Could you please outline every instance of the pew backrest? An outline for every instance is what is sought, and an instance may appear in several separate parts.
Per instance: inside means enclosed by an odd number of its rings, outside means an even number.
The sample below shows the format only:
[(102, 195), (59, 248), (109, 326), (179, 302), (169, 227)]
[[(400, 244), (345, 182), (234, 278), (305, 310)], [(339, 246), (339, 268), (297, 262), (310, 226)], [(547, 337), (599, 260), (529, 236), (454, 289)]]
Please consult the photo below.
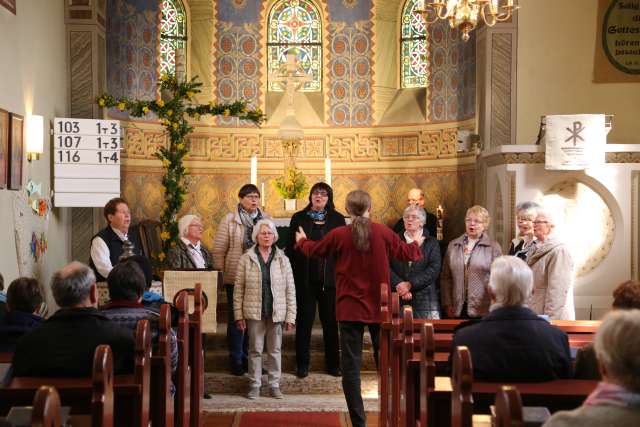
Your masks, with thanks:
[(523, 410), (521, 396), (516, 387), (504, 385), (496, 394), (495, 405), (495, 427), (524, 427), (523, 416)]
[(451, 427), (472, 427), (473, 407), (473, 397), (472, 393), (473, 377), (473, 369), (471, 355), (469, 349), (465, 346), (460, 346), (455, 349), (453, 357), (453, 364), (451, 382), (452, 387), (451, 400)]
[(37, 391), (34, 398), (31, 425), (34, 427), (61, 427), (61, 407), (59, 394), (54, 387), (48, 386), (41, 386)]

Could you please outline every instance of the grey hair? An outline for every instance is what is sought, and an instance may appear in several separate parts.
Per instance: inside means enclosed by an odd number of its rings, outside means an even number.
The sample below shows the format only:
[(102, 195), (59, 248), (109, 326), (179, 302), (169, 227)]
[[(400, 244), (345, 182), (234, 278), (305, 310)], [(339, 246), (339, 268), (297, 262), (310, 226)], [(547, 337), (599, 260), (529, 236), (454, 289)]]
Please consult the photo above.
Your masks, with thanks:
[(496, 302), (504, 306), (520, 306), (525, 304), (532, 292), (533, 284), (533, 274), (530, 268), (524, 261), (517, 257), (513, 256), (500, 256), (493, 261), (491, 265), (489, 284), (491, 290), (495, 296)]
[(420, 221), (423, 226), (426, 222), (426, 213), (424, 209), (416, 205), (409, 205), (404, 209), (403, 213), (403, 217), (409, 213), (415, 211)]
[(196, 219), (200, 220), (199, 216), (189, 214), (191, 215), (186, 215), (181, 218), (178, 222), (179, 236), (182, 237), (186, 237), (190, 224), (192, 223), (194, 219)]
[(516, 212), (519, 212), (524, 211), (529, 213), (533, 213), (535, 215), (537, 212), (541, 207), (538, 203), (530, 201), (526, 201), (524, 202), (518, 203), (516, 206)]
[(268, 226), (271, 231), (273, 232), (274, 236), (274, 242), (278, 241), (279, 235), (276, 227), (273, 221), (269, 219), (261, 219), (254, 225), (252, 233), (252, 240), (257, 244), (257, 235), (262, 226)]
[(553, 212), (553, 210), (548, 208), (544, 206), (540, 206), (540, 207), (536, 209), (536, 216), (543, 214), (546, 218), (548, 222), (551, 226), (556, 227), (558, 223), (557, 221), (558, 219), (556, 213)]
[(597, 357), (605, 368), (607, 376), (617, 384), (634, 393), (640, 393), (640, 336), (640, 310), (635, 309), (631, 310), (614, 310), (606, 315), (602, 323), (596, 332), (594, 345)]
[(62, 308), (74, 306), (83, 302), (89, 297), (91, 288), (96, 282), (96, 278), (94, 272), (86, 265), (75, 260), (54, 273), (51, 284), (53, 295), (56, 303)]

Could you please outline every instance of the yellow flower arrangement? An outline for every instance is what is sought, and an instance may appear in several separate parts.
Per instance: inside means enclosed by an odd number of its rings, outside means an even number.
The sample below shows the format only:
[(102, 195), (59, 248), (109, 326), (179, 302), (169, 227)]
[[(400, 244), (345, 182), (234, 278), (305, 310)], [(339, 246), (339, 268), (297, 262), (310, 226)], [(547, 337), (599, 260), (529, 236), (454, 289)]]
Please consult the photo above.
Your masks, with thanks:
[(99, 98), (98, 100), (98, 104), (100, 107), (104, 107), (105, 105), (105, 100), (103, 98)]
[(117, 109), (121, 111), (124, 111), (125, 107), (126, 109), (126, 104), (123, 102), (121, 102), (117, 104)]
[(230, 111), (229, 109), (225, 109), (223, 112), (223, 116), (228, 117), (230, 115)]
[(167, 116), (171, 117), (173, 115), (173, 111), (172, 109), (168, 109), (166, 112)]
[(145, 115), (146, 114), (149, 112), (149, 108), (146, 106), (145, 105), (142, 109), (142, 111)]
[(186, 94), (188, 98), (191, 98), (196, 94), (192, 91), (187, 91), (187, 93)]
[(168, 159), (164, 158), (162, 160), (163, 167), (168, 168), (170, 165), (170, 161)]
[(166, 256), (164, 252), (160, 252), (158, 255), (158, 259), (160, 262), (165, 261), (163, 260), (167, 257)]
[(171, 237), (169, 232), (167, 231), (162, 231), (160, 235), (161, 238), (164, 242), (164, 240), (168, 240)]
[(155, 101), (157, 106), (161, 108), (164, 107), (165, 104), (163, 100), (161, 99), (159, 99)]

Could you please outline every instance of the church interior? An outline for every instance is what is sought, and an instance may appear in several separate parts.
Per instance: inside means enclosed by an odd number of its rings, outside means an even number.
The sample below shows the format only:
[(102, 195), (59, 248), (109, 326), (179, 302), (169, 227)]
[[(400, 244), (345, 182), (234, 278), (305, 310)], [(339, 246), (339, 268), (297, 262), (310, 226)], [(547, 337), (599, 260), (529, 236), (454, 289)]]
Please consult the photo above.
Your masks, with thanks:
[[(365, 190), (371, 197), (370, 220), (391, 227), (404, 215), (409, 190), (422, 190), (425, 210), (437, 218), (437, 239), (444, 261), (448, 245), (466, 231), (469, 207), (483, 205), (491, 218), (484, 231), (506, 255), (518, 233), (519, 206), (526, 201), (551, 206), (563, 216), (556, 224), (573, 259), (573, 324), (566, 326), (570, 341), (588, 329), (591, 342), (595, 328), (611, 309), (614, 291), (623, 281), (640, 281), (640, 50), (640, 31), (624, 33), (620, 28), (639, 29), (640, 13), (638, 1), (602, 0), (518, 0), (508, 18), (493, 23), (486, 12), (470, 28), (436, 16), (428, 4), (479, 3), (488, 11), (515, 3), (510, 0), (109, 0), (0, 0), (0, 270), (5, 286), (21, 276), (38, 279), (49, 316), (59, 308), (52, 287), (54, 273), (74, 260), (89, 264), (94, 237), (108, 224), (102, 209), (111, 197), (123, 197), (130, 211), (132, 227), (138, 227), (155, 275), (152, 287), (162, 293), (165, 250), (177, 238), (179, 217), (195, 214), (202, 222), (201, 246), (214, 249), (225, 215), (238, 210), (239, 189), (250, 182), (259, 190), (259, 212), (269, 213), (280, 234), (279, 247), (297, 231), (287, 229), (293, 213), (313, 202), (309, 187), (322, 182), (330, 185), (336, 210), (348, 217), (346, 199), (353, 190)], [(311, 335), (310, 375), (296, 376), (296, 332), (282, 332), (282, 399), (246, 400), (247, 377), (229, 374), (226, 332), (230, 307), (222, 275), (215, 275), (199, 343), (204, 352), (199, 366), (200, 382), (191, 382), (191, 420), (149, 421), (154, 425), (250, 426), (356, 426), (343, 396), (344, 379), (323, 373), (322, 327), (316, 318)], [(382, 321), (379, 364), (369, 331), (365, 335), (361, 371), (362, 396), (369, 426), (450, 425), (420, 413), (426, 404), (406, 390), (387, 364), (399, 350), (402, 313), (395, 312), (397, 323)], [(120, 126), (115, 188), (108, 191), (87, 184), (82, 197), (59, 197), (77, 190), (65, 186), (57, 167), (64, 162), (57, 138), (57, 118), (103, 120)], [(599, 129), (598, 154), (583, 167), (553, 166), (550, 145), (568, 142), (552, 133), (555, 117), (571, 117), (577, 136), (584, 120), (594, 120)], [(277, 185), (293, 171), (307, 181), (304, 189), (287, 198)], [(438, 360), (439, 329), (436, 325), (436, 390), (448, 358)], [(416, 391), (421, 388), (421, 368), (408, 364), (399, 375), (417, 377)], [(118, 410), (116, 376), (114, 425), (126, 425)], [(554, 406), (543, 399), (523, 399), (525, 406)], [(96, 288), (102, 303), (109, 299), (106, 283)], [(88, 180), (103, 166), (86, 166), (83, 172)], [(420, 330), (413, 330), (415, 349), (421, 349)], [(453, 352), (453, 370), (464, 355)], [(457, 390), (452, 376), (449, 396)], [(0, 403), (0, 426), (6, 416)]]

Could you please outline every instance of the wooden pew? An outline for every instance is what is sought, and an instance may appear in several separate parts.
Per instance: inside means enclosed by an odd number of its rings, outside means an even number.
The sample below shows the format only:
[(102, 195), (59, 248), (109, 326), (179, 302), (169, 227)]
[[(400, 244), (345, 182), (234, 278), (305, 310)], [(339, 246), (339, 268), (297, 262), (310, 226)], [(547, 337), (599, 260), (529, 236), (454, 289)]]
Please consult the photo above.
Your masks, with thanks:
[[(92, 378), (38, 378), (37, 383), (57, 387), (59, 399), (64, 405), (72, 407), (72, 412), (76, 414), (91, 414), (91, 425), (95, 427), (113, 427), (114, 404), (113, 361), (110, 347), (106, 345), (101, 345), (96, 348), (94, 355)], [(16, 383), (12, 382), (10, 387), (0, 389), (0, 413), (5, 415), (12, 406), (24, 406), (30, 404), (35, 390), (40, 391), (43, 387), (36, 385)], [(39, 397), (43, 402), (39, 404), (34, 404), (34, 417), (41, 407), (43, 412), (47, 409), (47, 400), (43, 397)], [(42, 415), (41, 419), (48, 420), (47, 416)]]
[[(119, 425), (130, 425), (142, 427), (148, 427), (149, 421), (150, 395), (151, 336), (148, 320), (140, 320), (137, 325), (135, 343), (134, 373), (130, 375), (121, 375), (113, 376), (114, 402), (115, 413), (118, 418)], [(54, 385), (60, 394), (65, 405), (77, 408), (84, 413), (88, 412), (89, 379), (37, 377), (14, 377), (9, 385), (11, 389), (29, 390), (32, 394), (42, 384)]]
[[(428, 395), (429, 425), (466, 425), (470, 422), (468, 418), (473, 412), (480, 413), (489, 413), (489, 408), (496, 394), (504, 383), (473, 382), (473, 369), (470, 352), (464, 347), (458, 347), (453, 357), (453, 364), (454, 370), (452, 378), (442, 377), (436, 377), (434, 390), (420, 390)], [(597, 386), (598, 381), (590, 380), (563, 379), (536, 383), (508, 383), (519, 390), (524, 405), (531, 406), (545, 406), (552, 412), (559, 410), (573, 409), (581, 405), (584, 400)], [(468, 412), (469, 402), (469, 383), (471, 383), (470, 389), (473, 396), (471, 402), (472, 411)], [(459, 415), (461, 424), (455, 424)]]
[(495, 405), (495, 412), (496, 416), (495, 421), (495, 427), (524, 427), (522, 399), (517, 388), (512, 386), (502, 386), (496, 394)]
[(171, 393), (172, 376), (171, 367), (171, 312), (169, 304), (162, 304), (160, 311), (158, 326), (158, 340), (156, 349), (152, 355), (151, 360), (151, 404), (150, 415), (153, 426), (166, 427), (173, 427), (174, 421), (174, 405), (173, 396)]
[(191, 369), (189, 363), (189, 325), (187, 309), (187, 295), (183, 293), (174, 297), (174, 304), (178, 313), (177, 337), (178, 353), (178, 364), (176, 374), (176, 389), (174, 402), (175, 406), (175, 423), (176, 427), (189, 427), (190, 423), (191, 381)]
[(43, 427), (61, 427), (61, 409), (60, 398), (55, 388), (48, 386), (41, 386), (37, 391), (33, 403), (32, 422), (32, 426)]
[(381, 327), (379, 367), (379, 384), (381, 407), (379, 418), (379, 424), (383, 427), (397, 426), (400, 421), (400, 392), (401, 388), (399, 378), (402, 338), (400, 334), (401, 328), (401, 322), (399, 314), (399, 299), (396, 293), (391, 293), (388, 284), (381, 284), (381, 293), (382, 307), (385, 307), (385, 311), (381, 311), (382, 319)]
[(174, 301), (175, 303), (177, 297), (184, 294), (193, 296), (193, 313), (189, 314), (188, 318), (189, 332), (189, 358), (191, 370), (191, 391), (190, 414), (190, 427), (200, 427), (202, 424), (202, 403), (204, 392), (204, 359), (202, 329), (202, 313), (207, 307), (203, 305), (203, 300), (202, 287), (200, 283), (196, 283), (193, 289), (183, 289), (176, 294)]

